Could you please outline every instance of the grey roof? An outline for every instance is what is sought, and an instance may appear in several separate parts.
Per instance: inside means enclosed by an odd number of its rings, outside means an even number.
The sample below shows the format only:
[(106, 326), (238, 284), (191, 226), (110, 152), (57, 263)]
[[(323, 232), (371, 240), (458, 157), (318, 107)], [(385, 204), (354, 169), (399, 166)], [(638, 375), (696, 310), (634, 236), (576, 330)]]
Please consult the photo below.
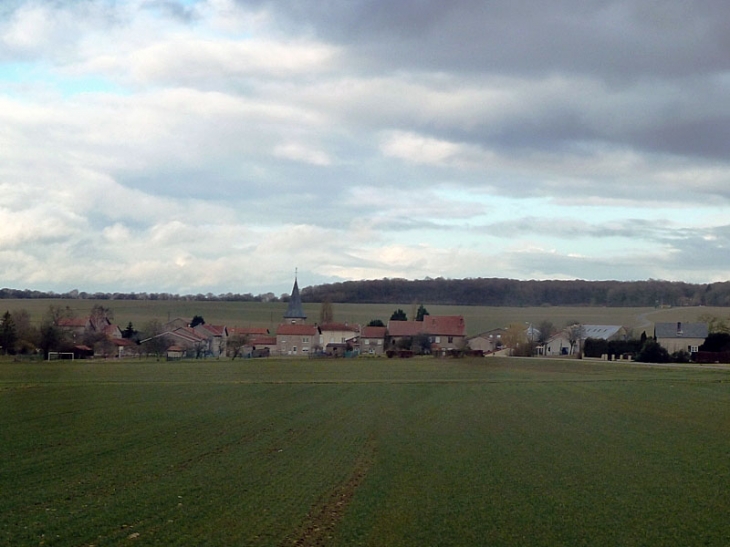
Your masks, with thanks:
[(693, 323), (670, 322), (666, 323), (655, 323), (655, 338), (698, 338), (705, 339), (708, 335), (708, 325), (705, 323)]
[(286, 319), (306, 319), (306, 316), (303, 311), (300, 293), (299, 291), (297, 279), (295, 277), (295, 280), (287, 310), (283, 317)]
[(587, 338), (607, 340), (618, 333), (622, 329), (622, 325), (583, 325), (583, 337)]

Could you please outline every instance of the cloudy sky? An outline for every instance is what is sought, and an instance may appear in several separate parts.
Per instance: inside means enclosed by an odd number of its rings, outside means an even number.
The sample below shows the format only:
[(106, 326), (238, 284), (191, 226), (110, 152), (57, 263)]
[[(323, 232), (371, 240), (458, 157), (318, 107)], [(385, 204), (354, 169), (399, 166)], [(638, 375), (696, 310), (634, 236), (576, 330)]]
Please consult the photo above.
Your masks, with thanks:
[(520, 279), (662, 279), (708, 282), (729, 279), (730, 255), (730, 7), (725, 1), (559, 0), (546, 4), (516, 0), (279, 0), (2, 0), (0, 16), (0, 286), (44, 290), (128, 291), (204, 293), (289, 291), (297, 267), (301, 286), (354, 279), (448, 277), (506, 277)]

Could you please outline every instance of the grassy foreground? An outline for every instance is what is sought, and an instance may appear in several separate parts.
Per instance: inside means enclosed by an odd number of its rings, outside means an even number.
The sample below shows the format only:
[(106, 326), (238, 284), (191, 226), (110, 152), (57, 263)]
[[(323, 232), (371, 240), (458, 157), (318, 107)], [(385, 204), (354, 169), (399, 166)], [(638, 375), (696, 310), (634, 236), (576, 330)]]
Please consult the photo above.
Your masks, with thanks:
[(0, 364), (0, 545), (439, 545), (730, 545), (730, 371), (494, 358), (477, 360), (248, 361)]

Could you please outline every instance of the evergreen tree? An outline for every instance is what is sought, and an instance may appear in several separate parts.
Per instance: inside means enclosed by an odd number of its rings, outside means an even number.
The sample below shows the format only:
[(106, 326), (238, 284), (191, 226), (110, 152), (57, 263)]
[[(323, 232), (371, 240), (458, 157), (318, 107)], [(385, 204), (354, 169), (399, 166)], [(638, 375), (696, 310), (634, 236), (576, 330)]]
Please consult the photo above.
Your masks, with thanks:
[(393, 312), (393, 313), (390, 318), (391, 321), (407, 321), (407, 317), (405, 312), (401, 309), (400, 308)]
[(134, 339), (137, 334), (137, 332), (134, 328), (132, 322), (130, 321), (127, 326), (122, 333), (122, 337), (126, 339)]
[(416, 321), (423, 321), (426, 315), (430, 315), (426, 308), (421, 304), (418, 309), (416, 313)]
[(195, 315), (192, 319), (192, 320), (189, 327), (194, 328), (195, 326), (205, 324), (205, 321), (203, 317), (199, 315)]

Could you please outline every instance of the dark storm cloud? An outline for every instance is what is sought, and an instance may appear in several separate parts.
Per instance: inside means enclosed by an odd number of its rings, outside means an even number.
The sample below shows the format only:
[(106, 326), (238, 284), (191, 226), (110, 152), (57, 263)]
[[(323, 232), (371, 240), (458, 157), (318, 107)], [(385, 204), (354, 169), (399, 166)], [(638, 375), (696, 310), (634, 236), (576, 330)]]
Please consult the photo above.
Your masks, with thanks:
[(662, 2), (632, 1), (563, 0), (547, 4), (513, 0), (456, 0), (449, 2), (430, 0), (406, 0), (398, 2), (383, 0), (362, 0), (339, 2), (331, 0), (278, 2), (257, 0), (239, 0), (242, 5), (265, 7), (275, 13), (278, 19), (301, 31), (312, 30), (320, 36), (340, 43), (357, 45), (366, 56), (374, 56), (396, 68), (423, 68), (456, 71), (542, 72), (565, 71), (600, 73), (608, 78), (656, 75), (677, 76), (710, 72), (730, 66), (728, 28), (730, 13), (725, 2), (713, 1), (697, 3), (675, 0)]
[[(276, 24), (291, 33), (309, 34), (347, 48), (352, 68), (364, 74), (391, 74), (422, 72), (443, 73), (451, 76), (455, 87), (477, 85), (495, 76), (521, 79), (536, 87), (539, 80), (553, 77), (594, 82), (603, 88), (591, 100), (590, 90), (566, 87), (562, 96), (552, 97), (538, 105), (525, 104), (526, 114), (497, 125), (477, 117), (467, 126), (422, 123), (422, 131), (500, 149), (526, 148), (555, 151), (586, 142), (625, 147), (652, 153), (689, 155), (725, 161), (730, 150), (729, 125), (730, 83), (723, 75), (730, 67), (730, 9), (725, 2), (715, 1), (696, 3), (674, 0), (664, 2), (592, 1), (566, 0), (546, 4), (505, 0), (406, 1), (360, 0), (351, 2), (238, 0), (243, 6), (263, 8), (275, 14)], [(642, 124), (643, 116), (652, 116)]]

